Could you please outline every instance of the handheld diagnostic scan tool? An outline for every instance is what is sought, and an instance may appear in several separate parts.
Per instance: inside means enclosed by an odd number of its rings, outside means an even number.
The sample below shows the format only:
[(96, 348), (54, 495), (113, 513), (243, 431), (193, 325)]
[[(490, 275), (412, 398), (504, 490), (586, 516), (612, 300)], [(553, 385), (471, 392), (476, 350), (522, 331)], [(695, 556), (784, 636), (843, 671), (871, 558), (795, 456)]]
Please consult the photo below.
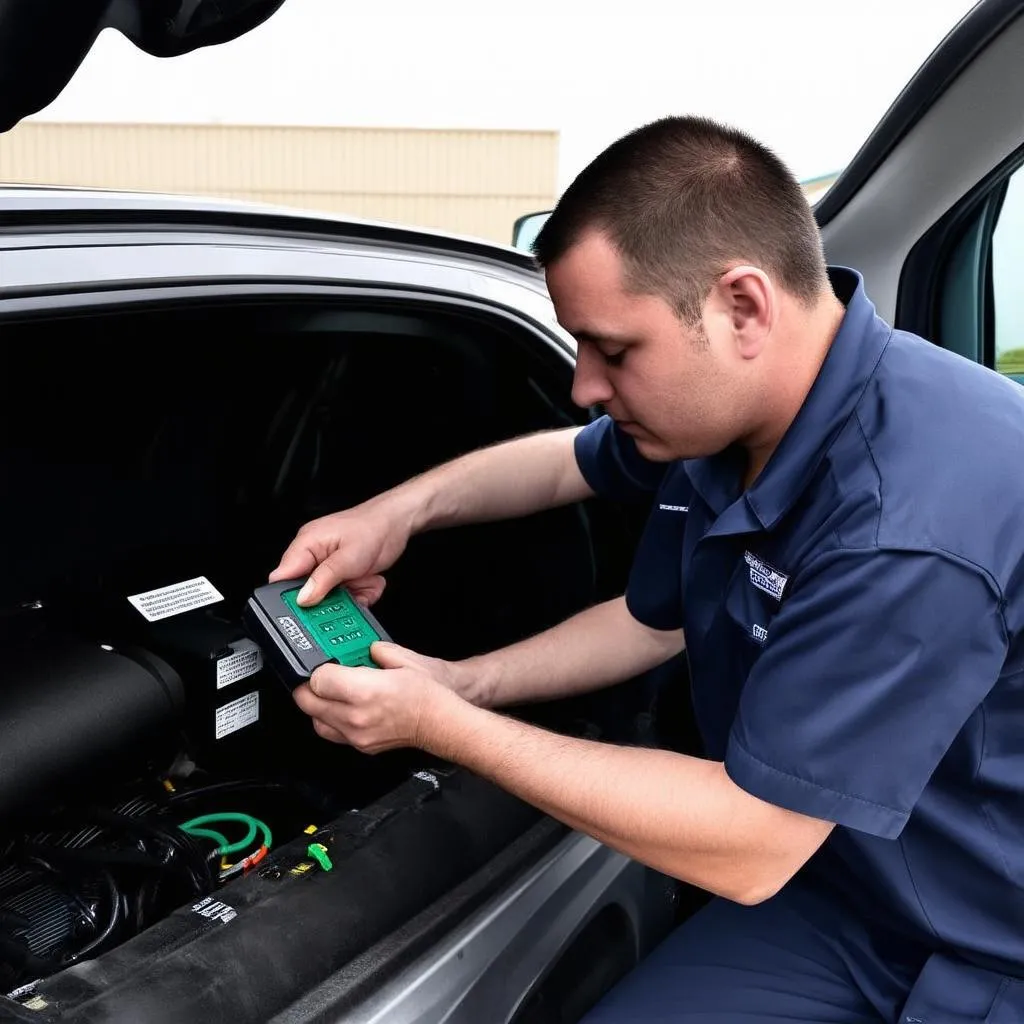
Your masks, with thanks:
[(300, 607), (296, 599), (306, 579), (295, 579), (270, 584), (257, 588), (249, 599), (243, 613), (244, 624), (263, 651), (267, 661), (291, 690), (308, 680), (313, 671), (322, 664), (336, 662), (343, 665), (377, 667), (370, 656), (370, 646), (378, 640), (389, 641), (389, 637), (375, 617), (365, 608), (359, 605), (344, 587), (336, 588), (317, 605)]

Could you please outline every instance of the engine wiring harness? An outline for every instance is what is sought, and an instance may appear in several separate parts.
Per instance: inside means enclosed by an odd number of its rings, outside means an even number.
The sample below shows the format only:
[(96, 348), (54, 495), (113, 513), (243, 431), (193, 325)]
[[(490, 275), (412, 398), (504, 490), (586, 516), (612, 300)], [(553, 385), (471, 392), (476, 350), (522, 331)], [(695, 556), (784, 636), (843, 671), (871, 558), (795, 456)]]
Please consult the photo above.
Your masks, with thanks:
[[(219, 880), (223, 882), (238, 874), (243, 873), (261, 861), (268, 853), (272, 845), (272, 834), (270, 828), (262, 821), (250, 815), (239, 812), (221, 812), (202, 815), (182, 823), (179, 827), (192, 837), (210, 839), (218, 844), (212, 856), (220, 858)], [(220, 831), (208, 826), (221, 826), (230, 823), (239, 823), (248, 826), (244, 838), (233, 842)], [(256, 850), (232, 864), (226, 859), (230, 856), (251, 848), (257, 837), (260, 832), (263, 840)]]

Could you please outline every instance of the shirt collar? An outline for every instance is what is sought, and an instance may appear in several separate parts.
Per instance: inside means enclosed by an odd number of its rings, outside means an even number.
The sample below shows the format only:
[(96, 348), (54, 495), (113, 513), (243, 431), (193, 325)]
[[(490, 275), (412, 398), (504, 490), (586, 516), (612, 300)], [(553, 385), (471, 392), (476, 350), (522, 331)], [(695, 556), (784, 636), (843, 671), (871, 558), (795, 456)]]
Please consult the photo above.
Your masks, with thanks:
[[(844, 422), (848, 419), (875, 369), (893, 329), (877, 316), (874, 305), (866, 295), (861, 274), (844, 267), (829, 267), (828, 274), (835, 294), (846, 307), (844, 317), (804, 403), (762, 472), (745, 495), (745, 502), (729, 515), (720, 532), (739, 532), (756, 528), (771, 529), (796, 502)], [(733, 448), (707, 458), (688, 460), (684, 465), (694, 487), (717, 516), (740, 499), (745, 458)]]

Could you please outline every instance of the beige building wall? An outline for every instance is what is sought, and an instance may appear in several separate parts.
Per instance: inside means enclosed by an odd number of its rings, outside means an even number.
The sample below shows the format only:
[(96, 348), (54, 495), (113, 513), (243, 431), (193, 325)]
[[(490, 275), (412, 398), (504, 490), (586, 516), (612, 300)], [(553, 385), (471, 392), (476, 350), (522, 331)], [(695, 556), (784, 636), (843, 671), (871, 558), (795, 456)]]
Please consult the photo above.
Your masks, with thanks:
[(217, 196), (273, 203), (430, 227), (509, 243), (514, 220), (523, 213), (550, 208), (556, 199), (558, 144), (557, 132), (279, 127), (261, 126), (61, 123), (28, 120), (0, 137), (0, 181), (105, 187)]

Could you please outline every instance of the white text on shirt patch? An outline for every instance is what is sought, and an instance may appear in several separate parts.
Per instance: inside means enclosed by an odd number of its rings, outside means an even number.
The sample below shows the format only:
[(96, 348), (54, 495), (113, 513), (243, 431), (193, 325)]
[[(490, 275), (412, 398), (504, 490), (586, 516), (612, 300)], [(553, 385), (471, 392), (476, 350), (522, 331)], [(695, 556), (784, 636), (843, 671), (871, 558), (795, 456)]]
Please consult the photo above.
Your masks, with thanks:
[(775, 569), (747, 550), (744, 554), (745, 560), (749, 567), (750, 580), (753, 585), (778, 601), (780, 601), (789, 577)]
[(760, 643), (764, 643), (767, 639), (767, 631), (765, 627), (759, 624), (755, 624), (752, 628), (752, 635), (754, 639)]
[(689, 512), (689, 506), (674, 505), (661, 503), (663, 504), (659, 504), (659, 509), (664, 511), (683, 512)]

